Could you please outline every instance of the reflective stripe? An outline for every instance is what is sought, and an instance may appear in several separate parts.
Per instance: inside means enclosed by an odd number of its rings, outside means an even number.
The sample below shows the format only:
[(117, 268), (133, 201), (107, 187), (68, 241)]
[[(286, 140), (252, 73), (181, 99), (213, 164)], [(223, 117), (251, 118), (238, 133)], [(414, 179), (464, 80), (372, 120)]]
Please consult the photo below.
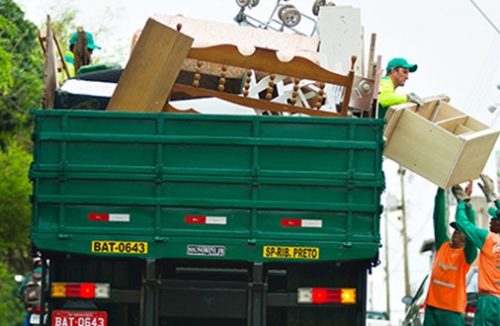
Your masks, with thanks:
[(451, 288), (455, 288), (455, 284), (445, 282), (437, 280), (433, 280), (433, 284), (434, 283), (438, 285), (440, 285)]
[(449, 270), (458, 271), (458, 267), (452, 265), (448, 265), (441, 262), (440, 263), (439, 261), (438, 266), (446, 270)]

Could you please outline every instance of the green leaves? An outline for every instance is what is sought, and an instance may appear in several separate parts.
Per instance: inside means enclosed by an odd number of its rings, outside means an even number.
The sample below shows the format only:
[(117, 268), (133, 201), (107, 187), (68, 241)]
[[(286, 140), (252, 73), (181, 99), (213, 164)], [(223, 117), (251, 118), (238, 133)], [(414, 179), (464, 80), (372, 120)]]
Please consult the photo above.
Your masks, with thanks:
[(23, 306), (17, 292), (17, 285), (14, 280), (14, 275), (3, 262), (0, 262), (0, 298), (3, 298), (0, 301), (0, 326), (22, 325), (23, 317)]
[(5, 148), (10, 137), (21, 130), (29, 127), (29, 109), (41, 107), (41, 102), (43, 82), (43, 55), (39, 45), (36, 26), (30, 22), (24, 19), (24, 14), (18, 6), (11, 0), (0, 0), (0, 147)]
[(29, 243), (29, 229), (31, 221), (31, 206), (29, 202), (29, 197), (31, 193), (31, 185), (28, 179), (28, 173), (31, 160), (31, 155), (22, 147), (18, 144), (13, 144), (4, 152), (0, 152), (0, 198), (3, 198), (0, 202), (0, 255), (6, 253), (7, 249), (20, 248), (26, 248)]

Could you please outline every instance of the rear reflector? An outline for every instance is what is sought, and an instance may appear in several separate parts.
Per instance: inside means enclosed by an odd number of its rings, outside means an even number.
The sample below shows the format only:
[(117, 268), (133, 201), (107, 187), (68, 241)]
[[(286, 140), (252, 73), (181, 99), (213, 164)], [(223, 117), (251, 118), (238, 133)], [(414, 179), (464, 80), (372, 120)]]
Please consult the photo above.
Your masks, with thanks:
[(322, 228), (322, 220), (318, 219), (304, 219), (288, 218), (284, 218), (280, 220), (283, 227), (287, 227), (318, 228)]
[(106, 213), (96, 213), (92, 212), (88, 214), (89, 221), (96, 222), (130, 222), (130, 214), (122, 214), (110, 213), (112, 214)]
[(227, 223), (227, 217), (223, 216), (195, 216), (191, 215), (185, 217), (185, 223), (188, 224), (207, 224), (226, 225)]
[(51, 284), (51, 297), (56, 298), (79, 298), (83, 299), (106, 298), (110, 298), (110, 287), (108, 283), (66, 283), (56, 282)]
[(298, 303), (323, 304), (331, 303), (350, 304), (356, 304), (356, 289), (352, 288), (298, 288), (298, 295), (297, 299)]

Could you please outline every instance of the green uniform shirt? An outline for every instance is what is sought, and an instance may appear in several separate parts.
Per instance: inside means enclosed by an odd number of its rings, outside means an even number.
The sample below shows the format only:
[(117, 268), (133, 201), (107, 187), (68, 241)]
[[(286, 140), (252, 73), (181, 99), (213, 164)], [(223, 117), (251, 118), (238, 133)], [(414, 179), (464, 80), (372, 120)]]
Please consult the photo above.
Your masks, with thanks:
[[(476, 306), (476, 311), (474, 323), (475, 326), (500, 326), (500, 298), (490, 295), (486, 295), (484, 296), (479, 296)], [(468, 240), (476, 247), (480, 249), (484, 246), (485, 241), (489, 233), (487, 229), (478, 228), (467, 219), (467, 213), (468, 205), (463, 201), (459, 202), (456, 214), (456, 222), (459, 228), (465, 235)], [(498, 201), (494, 204), (498, 207), (500, 204)]]
[[(435, 197), (433, 217), (434, 226), (435, 246), (436, 253), (444, 243), (450, 241), (447, 231), (446, 212), (445, 191), (439, 187)], [(460, 326), (464, 325), (464, 318), (462, 314), (457, 312), (441, 309), (435, 307), (427, 306), (425, 310), (424, 319), (424, 326), (441, 326), (445, 325), (454, 326)], [(473, 244), (466, 241), (464, 249), (465, 258), (467, 263), (470, 264), (477, 258), (477, 251)], [(466, 213), (466, 217), (470, 222), (475, 224), (475, 212), (470, 208)]]
[[(438, 251), (442, 244), (450, 240), (447, 231), (446, 216), (445, 191), (439, 187), (435, 198), (434, 219), (435, 250)], [(472, 264), (477, 257), (477, 250), (473, 242), (466, 237), (464, 251), (467, 264)], [(475, 212), (471, 206), (465, 205), (464, 216), (471, 225), (475, 226), (476, 220), (475, 216)], [(459, 209), (457, 208), (457, 214)]]

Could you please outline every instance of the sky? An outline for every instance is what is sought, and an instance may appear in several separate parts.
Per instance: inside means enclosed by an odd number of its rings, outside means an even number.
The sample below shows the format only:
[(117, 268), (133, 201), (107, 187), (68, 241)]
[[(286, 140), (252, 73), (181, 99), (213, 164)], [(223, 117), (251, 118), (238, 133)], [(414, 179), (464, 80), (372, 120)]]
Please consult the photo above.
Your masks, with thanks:
[[(361, 9), (361, 18), (367, 42), (371, 33), (377, 33), (376, 54), (382, 56), (384, 66), (391, 57), (405, 57), (411, 62), (418, 64), (418, 70), (410, 76), (403, 90), (415, 92), (422, 97), (447, 93), (453, 106), (496, 129), (500, 129), (500, 35), (476, 8), (474, 2), (496, 27), (500, 30), (500, 1), (496, 0), (358, 0), (344, 1), (336, 0), (336, 5), (348, 5)], [(48, 14), (57, 17), (57, 13), (68, 7), (78, 9), (76, 23), (89, 31), (95, 31), (95, 41), (104, 48), (95, 54), (103, 60), (114, 60), (125, 65), (133, 33), (143, 27), (148, 17), (155, 13), (180, 14), (187, 17), (231, 23), (239, 8), (234, 0), (165, 0), (161, 1), (145, 0), (138, 1), (108, 0), (65, 1), (61, 0), (15, 0), (26, 13), (27, 18), (40, 25)], [(418, 252), (423, 240), (432, 238), (432, 208), (436, 186), (409, 171), (405, 178), (405, 187), (408, 222), (411, 282), (415, 289), (428, 271), (429, 256)], [(395, 321), (401, 316), (404, 308), (400, 301), (404, 291), (400, 228), (401, 223), (398, 212), (389, 214), (389, 241), (391, 281), (391, 306)], [(382, 265), (372, 270), (369, 287), (374, 294), (368, 302), (368, 309), (385, 310), (385, 286)], [(396, 164), (386, 158), (384, 165), (386, 172), (386, 190), (383, 200), (389, 193), (399, 198), (400, 186)], [(259, 5), (246, 13), (265, 21), (276, 4), (276, 0), (260, 0)], [(288, 0), (306, 14), (310, 15), (313, 0)], [(484, 170), (489, 174), (496, 174), (493, 154)], [(496, 105), (498, 109), (492, 113), (487, 108)], [(383, 249), (380, 253), (383, 261)]]

